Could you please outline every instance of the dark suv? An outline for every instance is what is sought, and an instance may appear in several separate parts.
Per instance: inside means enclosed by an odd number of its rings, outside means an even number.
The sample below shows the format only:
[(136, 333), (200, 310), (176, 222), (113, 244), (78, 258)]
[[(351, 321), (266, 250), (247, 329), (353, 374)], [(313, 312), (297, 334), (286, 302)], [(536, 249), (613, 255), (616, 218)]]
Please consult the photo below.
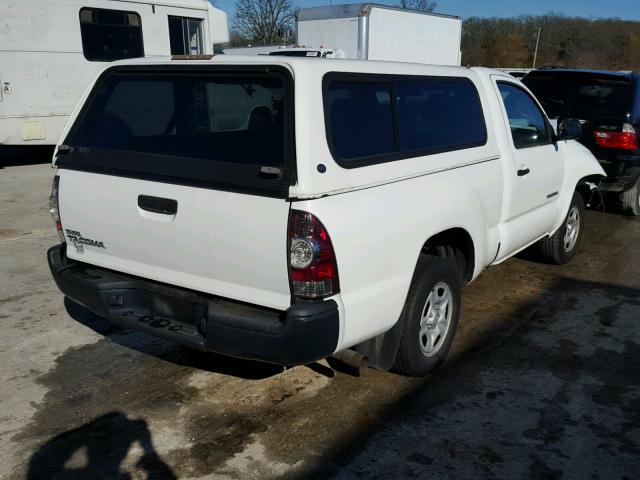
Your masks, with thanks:
[(608, 176), (600, 187), (602, 191), (619, 193), (623, 210), (634, 215), (640, 215), (640, 154), (637, 132), (640, 132), (640, 73), (622, 73), (605, 71), (552, 68), (544, 68), (531, 72), (522, 79), (523, 83), (530, 88), (543, 105), (550, 118), (562, 119), (572, 117), (579, 118), (582, 122), (582, 132), (580, 140), (599, 160)]

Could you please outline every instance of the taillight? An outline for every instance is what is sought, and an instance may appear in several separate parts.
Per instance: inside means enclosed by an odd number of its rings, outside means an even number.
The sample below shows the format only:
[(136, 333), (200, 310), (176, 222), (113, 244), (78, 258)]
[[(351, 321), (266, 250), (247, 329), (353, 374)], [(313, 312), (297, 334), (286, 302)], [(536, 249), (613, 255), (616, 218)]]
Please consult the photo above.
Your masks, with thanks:
[(306, 298), (321, 298), (340, 293), (339, 280), (335, 253), (328, 232), (319, 220), (310, 213), (291, 209), (289, 220), (289, 263), (292, 294), (297, 297)]
[(594, 131), (595, 138), (597, 145), (607, 148), (611, 148), (627, 150), (638, 150), (637, 134), (633, 126), (629, 124), (625, 123), (621, 132), (606, 131), (598, 130)]
[(55, 223), (56, 229), (58, 233), (60, 239), (63, 244), (65, 240), (59, 212), (59, 179), (60, 177), (56, 175), (53, 181), (51, 194), (49, 200), (49, 210), (52, 217)]

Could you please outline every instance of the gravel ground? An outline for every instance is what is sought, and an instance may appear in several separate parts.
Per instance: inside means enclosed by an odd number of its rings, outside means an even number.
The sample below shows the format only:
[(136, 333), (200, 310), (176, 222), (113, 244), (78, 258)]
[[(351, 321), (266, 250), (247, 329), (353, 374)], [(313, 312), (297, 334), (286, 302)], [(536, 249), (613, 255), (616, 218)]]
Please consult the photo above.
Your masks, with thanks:
[(489, 270), (463, 291), (462, 321), (449, 362), (439, 372), (425, 379), (411, 379), (367, 369), (359, 376), (344, 369), (333, 370), (326, 362), (291, 369), (197, 353), (160, 340), (111, 326), (60, 295), (51, 279), (45, 259), (46, 249), (58, 241), (46, 207), (53, 170), (47, 165), (0, 165), (0, 478), (15, 479), (137, 479), (391, 478), (640, 478), (640, 374), (640, 220), (607, 213), (588, 211), (582, 252), (568, 266), (556, 267), (515, 258)]

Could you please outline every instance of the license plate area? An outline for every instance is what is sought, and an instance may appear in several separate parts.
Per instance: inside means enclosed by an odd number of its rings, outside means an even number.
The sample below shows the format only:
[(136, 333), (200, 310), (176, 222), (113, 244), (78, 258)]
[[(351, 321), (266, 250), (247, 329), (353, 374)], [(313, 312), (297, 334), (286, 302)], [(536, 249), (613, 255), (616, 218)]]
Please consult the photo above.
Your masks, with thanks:
[(111, 304), (111, 315), (116, 319), (135, 328), (137, 324), (139, 328), (156, 330), (158, 334), (162, 331), (176, 335), (185, 335), (191, 337), (201, 337), (205, 334), (203, 327), (206, 321), (207, 310), (206, 305), (189, 300), (182, 299), (156, 292), (137, 289), (109, 293), (109, 299), (117, 299), (118, 306)]
[(181, 323), (188, 324), (196, 328), (199, 323), (206, 315), (206, 309), (204, 305), (179, 299), (169, 296), (153, 294), (151, 300), (151, 308), (150, 315), (156, 318), (162, 318), (170, 320), (175, 320)]

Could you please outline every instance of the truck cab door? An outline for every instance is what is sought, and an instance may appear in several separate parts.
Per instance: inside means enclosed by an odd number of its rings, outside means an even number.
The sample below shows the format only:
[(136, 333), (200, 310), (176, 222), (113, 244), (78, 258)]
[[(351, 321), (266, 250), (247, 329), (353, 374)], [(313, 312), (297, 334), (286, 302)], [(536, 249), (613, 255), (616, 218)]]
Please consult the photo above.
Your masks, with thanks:
[(510, 152), (511, 160), (506, 159), (505, 178), (512, 179), (506, 182), (505, 203), (503, 207), (503, 238), (498, 260), (507, 257), (550, 232), (559, 215), (559, 194), (564, 174), (563, 156), (554, 140), (554, 133), (545, 114), (533, 96), (522, 86), (512, 81), (499, 79), (494, 84), (499, 97), (503, 117), (509, 134), (507, 156)]

